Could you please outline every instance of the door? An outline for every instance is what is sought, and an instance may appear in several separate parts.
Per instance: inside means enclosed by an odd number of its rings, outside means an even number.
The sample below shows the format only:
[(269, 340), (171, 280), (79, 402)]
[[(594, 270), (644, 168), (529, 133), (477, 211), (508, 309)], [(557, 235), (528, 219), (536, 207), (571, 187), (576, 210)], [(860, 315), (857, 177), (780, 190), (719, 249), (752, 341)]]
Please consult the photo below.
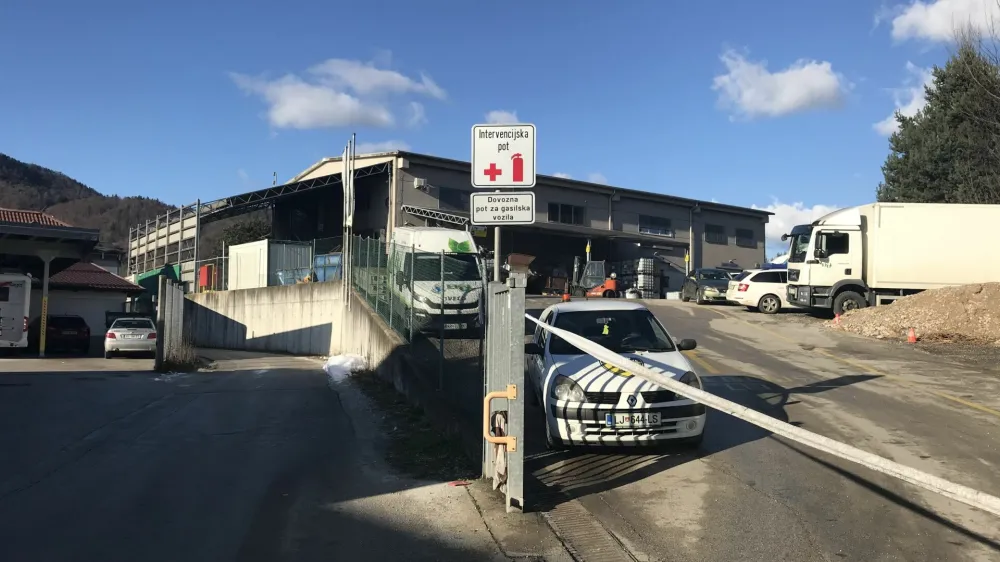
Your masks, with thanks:
[(696, 287), (697, 283), (693, 275), (686, 278), (682, 287), (681, 294), (682, 298), (694, 298), (696, 291)]
[(1, 347), (23, 347), (26, 343), (26, 335), (24, 329), (24, 324), (27, 313), (27, 291), (26, 286), (29, 281), (23, 280), (16, 281), (0, 281), (0, 335)]
[[(540, 401), (542, 400), (542, 379), (544, 373), (546, 350), (545, 351), (547, 333), (541, 326), (536, 324), (532, 342), (542, 348), (543, 353), (536, 355), (531, 355), (527, 356), (528, 368), (529, 375), (535, 388), (538, 393), (537, 395)], [(544, 311), (539, 319), (543, 324), (548, 324), (553, 315), (550, 311)]]
[(811, 280), (811, 285), (829, 287), (844, 279), (857, 278), (861, 276), (861, 248), (859, 231), (839, 231), (824, 231), (817, 233), (816, 238), (815, 256), (816, 264), (812, 269), (816, 274)]

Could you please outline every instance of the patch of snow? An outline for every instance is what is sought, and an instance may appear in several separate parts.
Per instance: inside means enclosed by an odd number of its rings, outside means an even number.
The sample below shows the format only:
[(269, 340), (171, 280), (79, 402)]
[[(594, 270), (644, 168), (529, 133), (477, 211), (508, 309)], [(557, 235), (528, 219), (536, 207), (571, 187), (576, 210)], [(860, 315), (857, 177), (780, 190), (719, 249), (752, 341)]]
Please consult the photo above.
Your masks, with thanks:
[(329, 357), (323, 367), (324, 371), (333, 382), (338, 382), (343, 380), (352, 373), (366, 368), (366, 364), (365, 359), (359, 356), (347, 354), (349, 355), (338, 355)]

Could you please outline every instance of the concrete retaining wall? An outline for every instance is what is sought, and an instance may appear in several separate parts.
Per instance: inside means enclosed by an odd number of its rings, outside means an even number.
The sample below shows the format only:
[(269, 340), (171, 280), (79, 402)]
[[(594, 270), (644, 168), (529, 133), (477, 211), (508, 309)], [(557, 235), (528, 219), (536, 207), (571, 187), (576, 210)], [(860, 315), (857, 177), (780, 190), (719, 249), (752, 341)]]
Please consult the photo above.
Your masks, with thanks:
[(241, 350), (279, 352), (301, 355), (327, 355), (339, 353), (343, 311), (342, 288), (340, 282), (330, 282), (204, 293), (188, 295), (187, 305), (191, 316), (192, 341), (199, 347)]

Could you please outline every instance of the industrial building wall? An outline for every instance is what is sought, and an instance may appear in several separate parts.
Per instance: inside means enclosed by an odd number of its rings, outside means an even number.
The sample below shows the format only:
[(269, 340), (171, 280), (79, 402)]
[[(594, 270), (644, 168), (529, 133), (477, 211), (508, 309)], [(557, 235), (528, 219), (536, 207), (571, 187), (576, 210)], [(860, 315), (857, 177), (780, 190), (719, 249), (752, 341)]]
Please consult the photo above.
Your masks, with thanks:
[[(704, 210), (695, 215), (695, 267), (717, 267), (724, 262), (734, 261), (743, 268), (752, 268), (765, 262), (765, 224), (760, 218)], [(723, 236), (715, 234), (721, 230)], [(741, 236), (752, 233), (752, 237)]]

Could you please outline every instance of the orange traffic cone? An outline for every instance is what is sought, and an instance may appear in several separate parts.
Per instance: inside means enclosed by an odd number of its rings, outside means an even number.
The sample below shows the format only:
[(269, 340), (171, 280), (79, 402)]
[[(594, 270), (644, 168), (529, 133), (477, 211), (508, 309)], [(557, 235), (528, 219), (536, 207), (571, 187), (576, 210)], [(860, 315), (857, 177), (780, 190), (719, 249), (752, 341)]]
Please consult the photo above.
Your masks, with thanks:
[(840, 315), (838, 312), (836, 315), (835, 313), (834, 325), (840, 326)]
[(917, 337), (915, 331), (915, 330), (912, 326), (909, 330), (907, 338), (907, 342), (910, 343), (916, 343), (917, 341)]
[(570, 294), (568, 293), (563, 293), (562, 296), (562, 302), (570, 302), (571, 298)]

